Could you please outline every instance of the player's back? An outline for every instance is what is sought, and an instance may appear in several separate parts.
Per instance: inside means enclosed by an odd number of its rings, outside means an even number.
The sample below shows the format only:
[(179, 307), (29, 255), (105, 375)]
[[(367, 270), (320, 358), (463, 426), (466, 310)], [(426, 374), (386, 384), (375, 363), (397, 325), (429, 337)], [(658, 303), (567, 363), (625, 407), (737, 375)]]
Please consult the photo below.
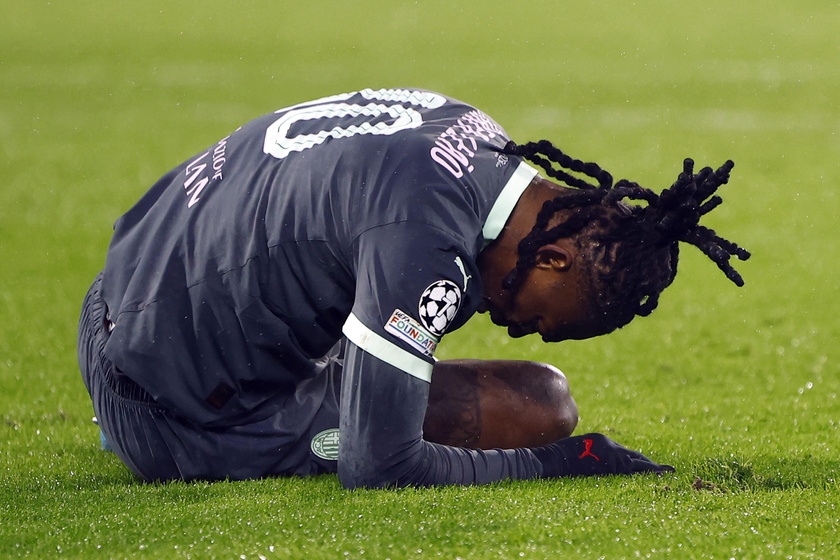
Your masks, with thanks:
[[(205, 423), (249, 411), (273, 394), (286, 392), (312, 369), (311, 360), (324, 354), (341, 335), (341, 328), (353, 304), (356, 280), (352, 241), (361, 233), (386, 223), (416, 220), (435, 221), (472, 231), (460, 207), (475, 204), (468, 192), (459, 194), (463, 199), (432, 202), (452, 182), (451, 173), (431, 159), (428, 146), (450, 125), (449, 116), (463, 114), (466, 106), (454, 102), (439, 110), (447, 98), (431, 93), (381, 89), (306, 103), (258, 118), (195, 156), (162, 178), (117, 224), (106, 264), (103, 292), (115, 326), (106, 351), (114, 363), (163, 403), (192, 403), (192, 416)], [(234, 387), (237, 397), (220, 411), (207, 408), (206, 398), (220, 383)]]

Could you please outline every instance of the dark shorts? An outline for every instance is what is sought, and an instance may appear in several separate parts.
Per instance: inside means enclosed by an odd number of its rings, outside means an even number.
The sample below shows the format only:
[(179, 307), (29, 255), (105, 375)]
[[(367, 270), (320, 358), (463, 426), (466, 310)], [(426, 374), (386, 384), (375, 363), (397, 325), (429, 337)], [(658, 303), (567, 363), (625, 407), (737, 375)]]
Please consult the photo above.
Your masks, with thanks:
[(235, 480), (286, 475), (310, 475), (335, 472), (337, 467), (338, 411), (341, 372), (340, 345), (316, 363), (321, 373), (299, 384), (295, 394), (283, 399), (283, 405), (254, 413), (255, 420), (224, 428), (205, 428), (157, 404), (145, 390), (117, 369), (103, 353), (109, 335), (107, 309), (99, 291), (101, 276), (97, 278), (84, 300), (79, 327), (78, 358), (84, 382), (92, 399), (94, 411), (104, 435), (113, 451), (137, 476), (150, 481), (158, 480), (227, 479)]

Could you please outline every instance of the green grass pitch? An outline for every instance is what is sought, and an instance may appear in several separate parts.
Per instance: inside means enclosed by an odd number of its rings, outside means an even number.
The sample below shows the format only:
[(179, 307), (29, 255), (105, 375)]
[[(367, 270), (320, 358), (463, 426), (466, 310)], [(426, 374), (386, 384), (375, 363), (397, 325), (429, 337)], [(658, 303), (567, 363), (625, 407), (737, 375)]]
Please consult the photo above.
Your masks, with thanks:
[[(8, 4), (0, 28), (0, 558), (532, 558), (840, 558), (840, 439), (838, 181), (840, 174), (840, 11), (835, 1), (783, 0), (769, 4), (715, 0), (675, 2), (500, 2), (248, 2), (64, 2), (37, 0)], [(110, 454), (101, 451), (75, 360), (76, 321), (83, 293), (103, 262), (112, 223), (165, 171), (253, 117), (292, 103), (363, 87), (428, 87), (474, 103), (497, 119), (518, 142), (548, 137), (568, 152), (654, 189), (671, 185), (687, 155), (703, 166), (735, 160), (732, 182), (721, 191), (727, 203), (709, 216), (709, 225), (753, 251), (754, 259), (739, 265), (748, 285), (738, 290), (697, 250), (683, 250), (680, 274), (655, 313), (604, 339), (549, 345), (530, 339), (513, 340), (481, 318), (446, 339), (438, 356), (538, 359), (564, 369), (581, 409), (580, 431), (599, 431), (678, 469), (672, 475), (499, 483), (485, 487), (346, 492), (333, 476), (209, 484), (142, 485)]]

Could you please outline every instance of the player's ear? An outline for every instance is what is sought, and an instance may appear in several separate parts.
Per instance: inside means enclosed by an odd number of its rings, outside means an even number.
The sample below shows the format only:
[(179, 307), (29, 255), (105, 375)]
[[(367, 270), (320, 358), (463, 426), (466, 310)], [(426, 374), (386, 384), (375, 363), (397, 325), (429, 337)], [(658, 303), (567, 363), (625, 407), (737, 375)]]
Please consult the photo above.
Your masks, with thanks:
[(568, 270), (572, 267), (576, 253), (569, 243), (561, 242), (545, 245), (539, 248), (536, 255), (535, 266), (541, 269), (552, 269), (560, 271), (564, 271)]

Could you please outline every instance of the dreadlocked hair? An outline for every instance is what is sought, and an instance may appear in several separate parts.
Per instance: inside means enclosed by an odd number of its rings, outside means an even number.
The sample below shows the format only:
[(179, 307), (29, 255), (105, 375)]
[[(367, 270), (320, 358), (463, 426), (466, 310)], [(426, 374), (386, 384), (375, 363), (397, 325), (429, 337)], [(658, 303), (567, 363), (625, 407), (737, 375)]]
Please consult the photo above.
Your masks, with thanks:
[[(743, 279), (729, 262), (732, 255), (743, 261), (751, 257), (748, 251), (719, 236), (712, 230), (699, 224), (700, 218), (722, 203), (722, 198), (714, 193), (726, 182), (735, 163), (728, 161), (715, 171), (707, 167), (694, 174), (694, 160), (684, 159), (683, 170), (671, 187), (658, 194), (631, 181), (621, 180), (613, 185), (613, 177), (596, 163), (580, 161), (565, 154), (546, 140), (520, 145), (510, 142), (503, 149), (504, 153), (522, 157), (540, 166), (547, 175), (577, 190), (545, 202), (530, 233), (519, 242), (517, 264), (502, 283), (506, 290), (515, 290), (527, 270), (534, 266), (539, 248), (558, 239), (571, 237), (587, 230), (578, 244), (588, 244), (593, 261), (590, 274), (595, 290), (594, 312), (601, 316), (611, 331), (625, 325), (636, 316), (647, 316), (657, 307), (660, 294), (676, 277), (680, 241), (700, 248), (737, 286), (743, 286)], [(549, 227), (559, 212), (565, 216), (559, 224)], [(590, 182), (571, 173), (586, 176)]]

